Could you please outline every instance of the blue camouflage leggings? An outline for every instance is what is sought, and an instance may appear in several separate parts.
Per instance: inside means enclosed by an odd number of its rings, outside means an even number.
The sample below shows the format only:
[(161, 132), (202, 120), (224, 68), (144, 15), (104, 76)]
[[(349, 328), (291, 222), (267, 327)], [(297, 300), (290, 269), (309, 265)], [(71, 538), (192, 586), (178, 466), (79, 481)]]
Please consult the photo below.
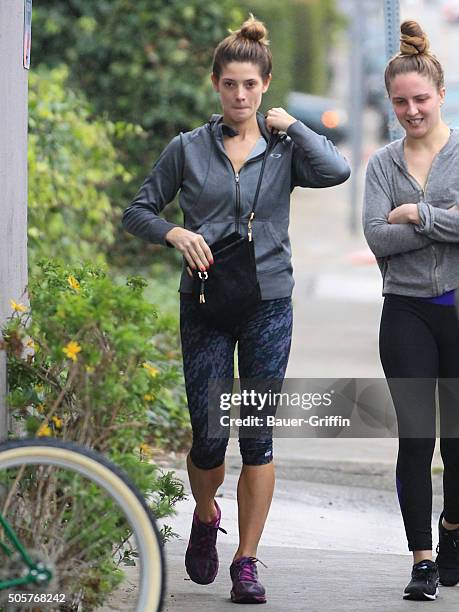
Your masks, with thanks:
[[(238, 343), (238, 366), (240, 379), (273, 379), (282, 380), (285, 375), (290, 350), (292, 330), (292, 306), (290, 297), (260, 302), (251, 314), (229, 333), (217, 330), (204, 321), (192, 296), (188, 294), (180, 294), (180, 325), (185, 382), (193, 436), (193, 442), (190, 454), (193, 464), (200, 469), (213, 469), (223, 464), (229, 436), (216, 438), (208, 437), (208, 410), (219, 410), (218, 406), (208, 406), (208, 379), (234, 379), (234, 354), (236, 343)], [(272, 434), (256, 438), (238, 438), (243, 464), (248, 465), (263, 465), (273, 460)]]

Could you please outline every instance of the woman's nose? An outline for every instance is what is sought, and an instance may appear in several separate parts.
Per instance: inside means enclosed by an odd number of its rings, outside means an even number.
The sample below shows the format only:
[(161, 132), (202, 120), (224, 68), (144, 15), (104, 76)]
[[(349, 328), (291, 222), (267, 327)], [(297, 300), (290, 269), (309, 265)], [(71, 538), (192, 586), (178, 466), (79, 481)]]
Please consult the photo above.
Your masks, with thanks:
[(238, 99), (244, 99), (245, 97), (245, 91), (243, 87), (239, 87), (237, 90), (236, 95)]
[(407, 114), (410, 116), (416, 116), (418, 112), (418, 109), (416, 103), (413, 101), (408, 101), (408, 107)]

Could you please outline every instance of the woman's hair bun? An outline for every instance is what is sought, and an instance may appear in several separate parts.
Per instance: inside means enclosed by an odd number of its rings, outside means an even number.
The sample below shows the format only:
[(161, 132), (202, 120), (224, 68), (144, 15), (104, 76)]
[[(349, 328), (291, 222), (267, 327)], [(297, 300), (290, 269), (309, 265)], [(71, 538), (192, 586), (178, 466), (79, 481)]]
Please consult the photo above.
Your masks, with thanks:
[(252, 13), (249, 13), (250, 17), (243, 23), (237, 34), (242, 37), (250, 40), (256, 42), (260, 42), (265, 44), (269, 44), (267, 37), (268, 32), (263, 22), (256, 20)]
[(429, 39), (420, 26), (416, 21), (408, 20), (401, 23), (400, 53), (406, 55), (410, 55), (427, 54), (429, 50)]

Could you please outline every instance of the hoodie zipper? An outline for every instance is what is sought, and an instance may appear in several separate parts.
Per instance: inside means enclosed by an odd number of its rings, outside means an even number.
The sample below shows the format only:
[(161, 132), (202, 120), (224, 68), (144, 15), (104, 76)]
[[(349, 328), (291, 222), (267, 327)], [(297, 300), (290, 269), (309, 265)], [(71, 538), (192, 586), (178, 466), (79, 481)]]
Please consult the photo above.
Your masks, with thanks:
[[(260, 156), (263, 158), (265, 151), (262, 157), (261, 155), (250, 159), (243, 164), (239, 170), (239, 172), (236, 172), (230, 160), (229, 160), (234, 173), (235, 182), (236, 188), (235, 216), (235, 229), (239, 234), (240, 228), (241, 206), (240, 181), (240, 173), (243, 167), (250, 163), (258, 160)], [(270, 151), (272, 152), (279, 141), (277, 139), (271, 147)], [(253, 214), (250, 221), (254, 218)], [(266, 146), (269, 147), (269, 141)]]
[(240, 190), (239, 173), (235, 172), (236, 194), (236, 199), (235, 216), (236, 222), (235, 229), (239, 234), (240, 226), (240, 217), (241, 209), (240, 194)]
[[(232, 163), (223, 148), (223, 154), (228, 160), (234, 175), (235, 184), (236, 190), (235, 213), (235, 231), (239, 232), (240, 228), (241, 205), (240, 182), (240, 172), (245, 165), (254, 161), (258, 160), (260, 156), (258, 156), (249, 160), (236, 172)], [(271, 152), (279, 142), (279, 138), (277, 138), (271, 146)], [(267, 143), (267, 147), (269, 147), (270, 141), (269, 143), (270, 138)]]
[[(433, 274), (433, 278), (435, 286), (434, 289), (437, 295), (441, 294), (440, 293), (438, 273), (438, 263), (437, 252), (434, 244), (431, 244), (430, 247), (433, 254), (434, 261)], [(406, 176), (415, 183), (419, 189), (422, 197), (422, 202), (425, 202), (425, 195), (432, 170), (433, 163), (435, 163), (435, 158), (429, 170), (424, 188), (420, 184), (409, 172), (405, 171)]]

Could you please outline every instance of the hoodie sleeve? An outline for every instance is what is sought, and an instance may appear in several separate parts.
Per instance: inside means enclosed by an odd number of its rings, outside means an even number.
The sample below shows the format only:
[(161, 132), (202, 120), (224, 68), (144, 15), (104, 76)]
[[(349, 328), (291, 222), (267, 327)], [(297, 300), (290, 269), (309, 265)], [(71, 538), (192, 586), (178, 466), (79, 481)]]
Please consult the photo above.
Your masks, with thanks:
[(426, 236), (433, 240), (443, 242), (459, 242), (459, 209), (456, 204), (453, 210), (447, 210), (438, 208), (433, 206), (427, 202), (419, 202), (418, 207), (420, 220), (420, 224), (414, 226), (416, 231), (420, 235)]
[(165, 239), (166, 234), (177, 225), (160, 218), (159, 214), (167, 204), (173, 200), (181, 187), (184, 161), (181, 137), (179, 134), (167, 145), (154, 165), (150, 174), (145, 180), (131, 203), (123, 212), (122, 225), (126, 231), (148, 242), (169, 246)]
[(389, 186), (379, 161), (376, 157), (372, 157), (369, 162), (366, 173), (363, 213), (363, 225), (365, 237), (370, 248), (376, 257), (385, 257), (423, 248), (432, 242), (429, 238), (416, 232), (414, 224), (390, 224), (387, 219), (392, 207)]
[(296, 186), (317, 188), (337, 185), (342, 183), (350, 177), (350, 168), (346, 160), (326, 137), (318, 134), (298, 120), (288, 128), (287, 133), (293, 142), (292, 173), (292, 189)]

